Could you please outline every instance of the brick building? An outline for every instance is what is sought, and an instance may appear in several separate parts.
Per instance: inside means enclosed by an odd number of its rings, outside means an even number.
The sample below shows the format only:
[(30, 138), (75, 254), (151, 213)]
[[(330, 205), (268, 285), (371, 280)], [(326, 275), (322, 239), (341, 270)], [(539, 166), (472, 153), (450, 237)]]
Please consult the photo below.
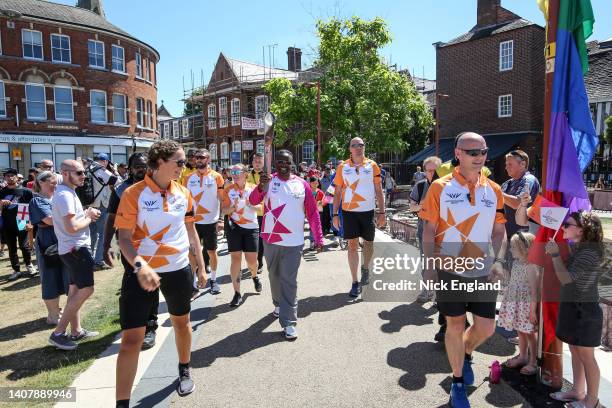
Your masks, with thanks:
[(52, 158), (57, 164), (66, 158), (91, 157), (94, 153), (107, 152), (115, 162), (125, 162), (132, 149), (148, 147), (157, 136), (157, 108), (156, 65), (159, 61), (159, 53), (149, 45), (108, 22), (105, 17), (101, 0), (81, 0), (73, 7), (40, 0), (0, 0), (0, 168), (15, 167), (23, 172), (44, 158)]
[(166, 139), (172, 139), (182, 144), (186, 149), (196, 147), (201, 148), (206, 147), (206, 142), (205, 138), (206, 132), (204, 126), (204, 117), (202, 113), (197, 113), (197, 114), (185, 116), (166, 118), (162, 120), (162, 116), (159, 116), (159, 127), (160, 137)]
[[(454, 156), (453, 138), (460, 132), (470, 130), (484, 135), (490, 148), (488, 165), (493, 171), (495, 179), (500, 180), (507, 178), (504, 168), (504, 154), (513, 148), (519, 147), (530, 154), (530, 167), (538, 176), (540, 171), (545, 82), (545, 64), (543, 54), (545, 43), (545, 28), (524, 19), (501, 6), (501, 0), (477, 0), (477, 23), (470, 31), (449, 41), (436, 43), (437, 74), (436, 83), (438, 93), (449, 96), (439, 99), (440, 139), (440, 155), (446, 161)], [(410, 158), (409, 162), (417, 164), (436, 151), (433, 145)]]

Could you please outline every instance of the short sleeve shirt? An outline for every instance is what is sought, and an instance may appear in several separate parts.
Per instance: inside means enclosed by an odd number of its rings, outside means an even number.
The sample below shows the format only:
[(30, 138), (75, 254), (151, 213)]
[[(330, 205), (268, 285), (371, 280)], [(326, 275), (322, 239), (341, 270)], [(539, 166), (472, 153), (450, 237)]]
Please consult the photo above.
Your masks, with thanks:
[[(30, 222), (34, 225), (40, 226), (45, 218), (52, 217), (52, 203), (50, 199), (36, 194), (35, 197), (30, 201), (29, 208), (29, 212)], [(36, 235), (36, 239), (40, 247), (44, 249), (58, 242), (52, 226), (43, 228), (38, 228)]]
[[(519, 196), (527, 186), (531, 199), (532, 204), (539, 193), (540, 185), (536, 177), (527, 172), (520, 178), (518, 179), (510, 179), (504, 182), (501, 187), (502, 191), (508, 195)], [(504, 205), (505, 216), (507, 220), (506, 227), (507, 236), (509, 238), (521, 229), (526, 230), (528, 227), (522, 228), (516, 224), (515, 218), (516, 210), (507, 205)]]
[(237, 204), (237, 209), (229, 215), (232, 221), (243, 228), (250, 229), (255, 229), (259, 228), (257, 217), (258, 211), (262, 206), (261, 205), (251, 206), (248, 200), (250, 195), (254, 188), (258, 188), (254, 184), (246, 183), (244, 189), (240, 189), (235, 182), (224, 189), (222, 202), (223, 200), (224, 207), (232, 206), (235, 201)]
[(202, 175), (199, 171), (196, 171), (186, 177), (183, 184), (190, 192), (193, 199), (194, 215), (196, 224), (209, 224), (216, 223), (219, 219), (219, 212), (220, 208), (219, 201), (221, 197), (219, 193), (224, 189), (224, 181), (222, 176), (216, 171), (210, 169)]
[(189, 264), (189, 241), (186, 226), (186, 222), (193, 222), (193, 203), (190, 191), (173, 180), (167, 190), (161, 190), (147, 174), (144, 180), (128, 187), (122, 195), (115, 219), (115, 229), (126, 229), (132, 231), (132, 243), (138, 254), (158, 273), (180, 270)]
[(369, 159), (365, 159), (361, 165), (356, 165), (349, 159), (340, 164), (337, 169), (334, 180), (335, 188), (342, 188), (342, 207), (343, 211), (359, 212), (365, 212), (374, 210), (375, 206), (375, 184), (381, 185), (381, 171), (377, 163)]
[(432, 182), (425, 198), (421, 205), (420, 218), (437, 224), (434, 239), (436, 253), (448, 257), (485, 258), (485, 267), (465, 272), (463, 276), (484, 276), (488, 275), (493, 259), (490, 255), (491, 249), (491, 240), (494, 223), (506, 223), (503, 210), (503, 198), (500, 186), (482, 174), (476, 184), (471, 184), (460, 174), (458, 166), (453, 173)]
[(84, 218), (85, 214), (79, 198), (74, 190), (60, 183), (57, 187), (52, 199), (52, 215), (54, 222), (54, 231), (58, 240), (58, 252), (60, 255), (68, 253), (75, 248), (86, 247), (90, 247), (91, 243), (89, 226), (74, 233), (69, 232), (65, 229), (64, 220), (67, 215), (74, 215), (76, 220)]

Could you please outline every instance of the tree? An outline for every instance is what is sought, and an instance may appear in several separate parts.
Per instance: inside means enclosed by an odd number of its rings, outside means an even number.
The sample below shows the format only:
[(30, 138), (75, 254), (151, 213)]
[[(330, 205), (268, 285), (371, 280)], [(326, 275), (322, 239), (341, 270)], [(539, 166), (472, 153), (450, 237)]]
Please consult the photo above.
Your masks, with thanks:
[[(385, 21), (379, 18), (368, 21), (355, 17), (348, 20), (333, 19), (316, 22), (319, 41), (319, 54), (312, 70), (320, 73), (321, 93), (321, 121), (325, 139), (323, 145), (324, 156), (347, 157), (349, 138), (357, 136), (362, 137), (367, 144), (369, 152), (415, 152), (422, 147), (433, 126), (433, 117), (423, 98), (408, 78), (389, 68), (379, 54), (380, 49), (392, 41)], [(291, 144), (299, 145), (308, 139), (316, 139), (316, 89), (299, 84), (294, 86), (288, 79), (278, 78), (270, 81), (264, 86), (271, 98), (270, 110), (277, 116), (277, 143), (281, 144), (289, 139)]]
[[(185, 104), (183, 115), (186, 116), (194, 115), (202, 112), (202, 106), (199, 102), (195, 102), (186, 101)], [(191, 94), (191, 97), (203, 95), (206, 90), (206, 86), (195, 88)]]
[(612, 144), (612, 115), (606, 118), (605, 123), (606, 127), (606, 131), (605, 138), (608, 143)]

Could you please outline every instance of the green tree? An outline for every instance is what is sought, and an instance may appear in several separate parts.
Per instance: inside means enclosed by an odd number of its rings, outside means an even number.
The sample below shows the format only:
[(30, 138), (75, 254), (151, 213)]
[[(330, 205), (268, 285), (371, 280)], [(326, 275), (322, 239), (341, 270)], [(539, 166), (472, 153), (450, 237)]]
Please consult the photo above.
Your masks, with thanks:
[[(202, 107), (201, 103), (195, 102), (186, 101), (183, 114), (184, 116), (188, 116), (200, 113), (202, 112)], [(192, 92), (191, 97), (204, 95), (207, 87), (203, 86), (197, 88)]]
[[(422, 147), (433, 126), (433, 117), (423, 98), (416, 90), (413, 83), (408, 78), (389, 68), (379, 54), (380, 49), (392, 41), (385, 21), (378, 17), (368, 22), (356, 16), (348, 20), (331, 19), (327, 21), (318, 21), (319, 52), (312, 71), (320, 73), (318, 80), (321, 84), (321, 119), (324, 136), (323, 151), (325, 156), (347, 157), (350, 137), (361, 136), (367, 143), (369, 152), (415, 152)], [(288, 79), (278, 78), (268, 82), (265, 87), (272, 100), (270, 109), (277, 117), (277, 143), (281, 144), (288, 140), (293, 144), (299, 144), (308, 139), (316, 140), (316, 88), (299, 84), (294, 87)]]
[(606, 139), (608, 143), (612, 143), (612, 115), (610, 116), (608, 116), (605, 121), (606, 128), (605, 139)]

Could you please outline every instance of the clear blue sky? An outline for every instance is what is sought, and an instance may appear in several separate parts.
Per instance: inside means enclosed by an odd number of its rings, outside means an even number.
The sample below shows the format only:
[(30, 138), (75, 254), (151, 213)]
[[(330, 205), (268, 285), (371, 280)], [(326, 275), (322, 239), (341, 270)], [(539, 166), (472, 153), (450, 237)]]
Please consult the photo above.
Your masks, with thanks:
[[(262, 63), (262, 47), (266, 46), (265, 57), (268, 64), (268, 44), (278, 44), (275, 50), (275, 67), (287, 69), (286, 49), (291, 45), (303, 49), (303, 66), (308, 66), (317, 43), (314, 24), (318, 18), (358, 16), (365, 18), (381, 17), (385, 19), (393, 36), (393, 43), (382, 52), (386, 59), (402, 68), (408, 68), (417, 75), (435, 79), (435, 53), (432, 43), (439, 41), (447, 41), (469, 30), (476, 22), (476, 0), (348, 0), (344, 1), (306, 0), (269, 0), (247, 1), (193, 0), (104, 0), (104, 8), (109, 21), (156, 48), (162, 54), (158, 68), (159, 104), (162, 100), (173, 115), (182, 115), (183, 75), (186, 88), (191, 86), (190, 73), (193, 69), (196, 85), (200, 85), (201, 69), (206, 84), (220, 51), (233, 58)], [(612, 37), (612, 8), (609, 0), (591, 0), (596, 18), (595, 31), (591, 39), (605, 40)], [(502, 0), (502, 6), (529, 20), (544, 26), (544, 20), (534, 0)], [(51, 0), (70, 5), (76, 4), (76, 0)]]

